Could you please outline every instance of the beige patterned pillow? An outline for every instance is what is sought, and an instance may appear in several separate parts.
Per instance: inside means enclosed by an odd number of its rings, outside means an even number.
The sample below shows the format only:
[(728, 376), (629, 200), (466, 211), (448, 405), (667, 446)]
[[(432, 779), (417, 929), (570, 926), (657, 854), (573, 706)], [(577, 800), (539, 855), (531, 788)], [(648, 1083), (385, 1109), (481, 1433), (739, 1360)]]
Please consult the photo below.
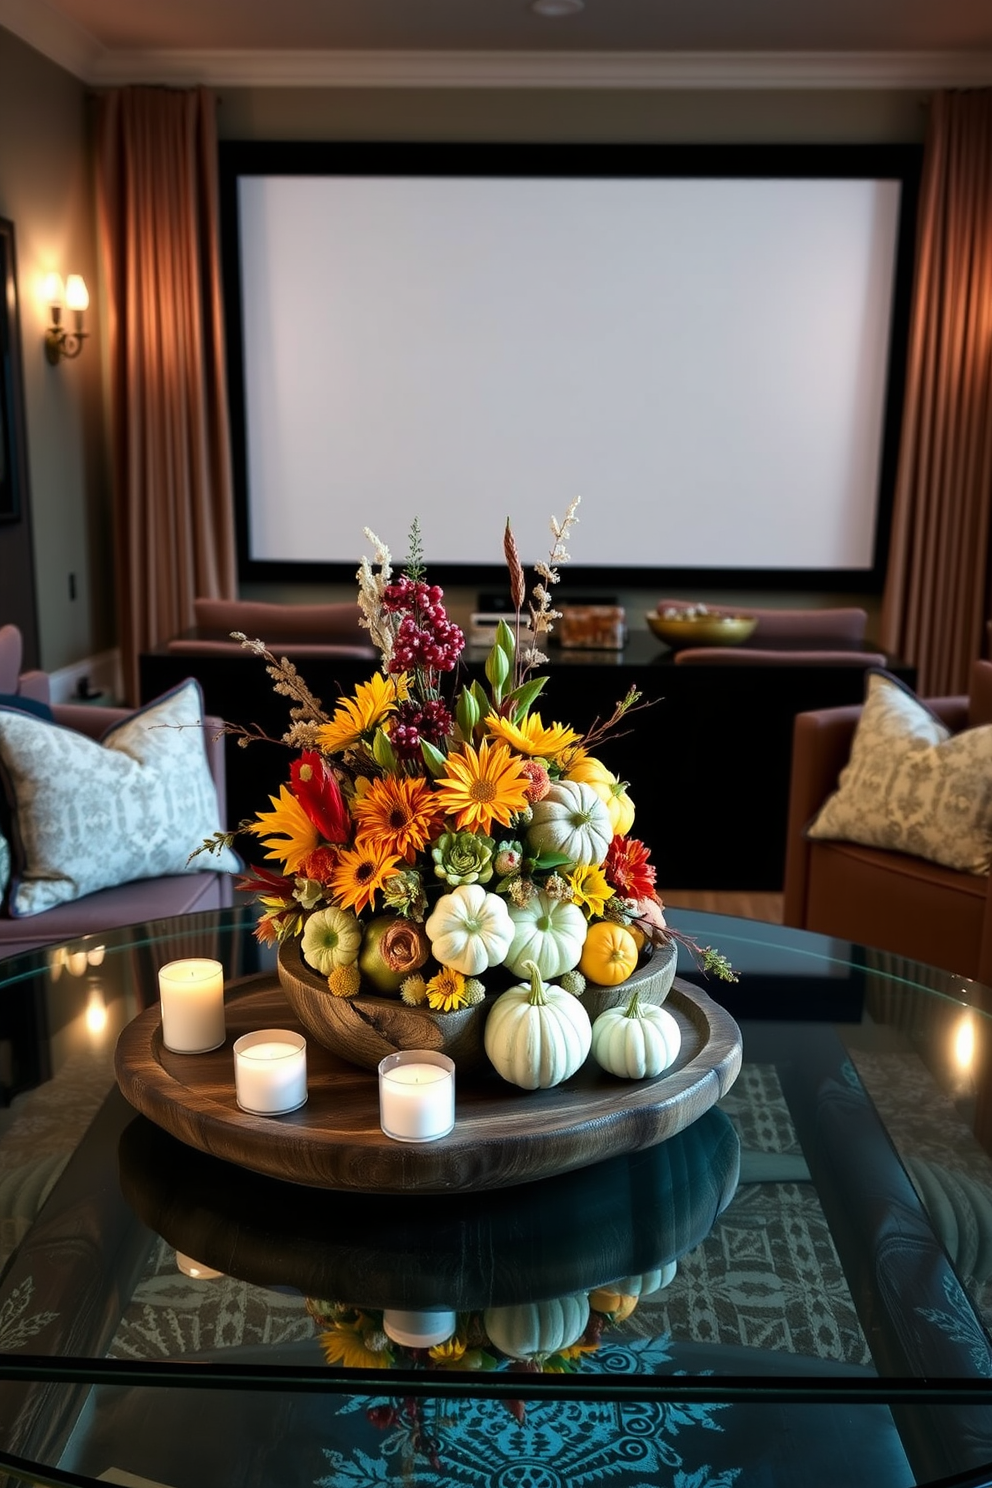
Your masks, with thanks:
[(963, 872), (988, 874), (992, 860), (992, 724), (953, 734), (896, 680), (875, 672), (869, 676), (867, 698), (852, 744), (850, 759), (840, 776), (838, 791), (830, 796), (807, 831), (809, 838), (840, 840), (911, 854)]

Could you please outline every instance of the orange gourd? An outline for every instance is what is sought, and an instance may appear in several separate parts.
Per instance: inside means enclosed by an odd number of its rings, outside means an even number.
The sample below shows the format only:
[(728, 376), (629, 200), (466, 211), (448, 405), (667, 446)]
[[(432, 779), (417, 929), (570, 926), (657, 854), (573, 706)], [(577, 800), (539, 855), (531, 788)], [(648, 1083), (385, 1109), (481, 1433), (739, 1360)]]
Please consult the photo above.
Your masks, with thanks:
[(626, 927), (606, 921), (599, 921), (589, 926), (579, 965), (580, 972), (590, 981), (605, 986), (613, 986), (624, 982), (635, 969), (638, 959), (638, 948), (633, 935)]

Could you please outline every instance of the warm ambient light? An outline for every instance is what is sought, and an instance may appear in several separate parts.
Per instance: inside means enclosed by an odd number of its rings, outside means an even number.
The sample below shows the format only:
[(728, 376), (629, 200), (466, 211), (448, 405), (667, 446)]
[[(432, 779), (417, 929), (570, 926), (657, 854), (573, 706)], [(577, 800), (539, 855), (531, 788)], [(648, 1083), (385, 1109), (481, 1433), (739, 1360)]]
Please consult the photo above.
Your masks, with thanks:
[[(70, 274), (64, 285), (60, 275), (53, 273), (46, 279), (45, 294), (50, 308), (51, 322), (46, 332), (46, 355), (49, 362), (55, 366), (62, 357), (70, 359), (79, 355), (84, 340), (88, 334), (83, 327), (84, 314), (89, 305), (89, 295), (84, 279), (79, 274)], [(63, 310), (72, 312), (74, 318), (72, 328), (63, 324)]]
[(970, 1014), (964, 1014), (958, 1024), (953, 1039), (954, 1059), (958, 1069), (963, 1074), (971, 1073), (975, 1056), (975, 1028)]

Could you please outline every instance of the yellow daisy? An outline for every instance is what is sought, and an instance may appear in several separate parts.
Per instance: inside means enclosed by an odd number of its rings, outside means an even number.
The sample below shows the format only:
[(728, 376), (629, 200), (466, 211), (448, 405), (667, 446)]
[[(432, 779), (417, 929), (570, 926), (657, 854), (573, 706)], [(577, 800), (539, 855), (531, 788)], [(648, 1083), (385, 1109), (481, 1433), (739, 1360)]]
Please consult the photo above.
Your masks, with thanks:
[(501, 741), (490, 747), (489, 741), (483, 741), (478, 750), (466, 743), (459, 752), (447, 758), (448, 775), (440, 777), (435, 783), (443, 811), (453, 815), (458, 829), (490, 834), (494, 821), (508, 826), (513, 815), (527, 807), (530, 780), (523, 771), (521, 762), (511, 754), (508, 746)]
[(486, 717), (485, 723), (489, 733), (504, 741), (520, 753), (532, 757), (554, 759), (580, 739), (580, 734), (566, 725), (554, 723), (546, 727), (538, 713), (528, 714), (518, 725), (493, 713)]
[(429, 782), (421, 778), (388, 776), (368, 783), (367, 788), (356, 794), (351, 809), (356, 822), (356, 845), (361, 846), (368, 839), (374, 839), (411, 864), (417, 855), (440, 830), (441, 814), (435, 794)]
[(467, 1005), (465, 990), (465, 978), (462, 973), (450, 967), (445, 967), (427, 982), (426, 987), (428, 1005), (436, 1011), (449, 1012)]
[(431, 1360), (439, 1364), (456, 1365), (461, 1361), (466, 1353), (467, 1346), (465, 1340), (457, 1334), (453, 1334), (449, 1339), (442, 1343), (431, 1347), (428, 1351), (428, 1355)]
[(318, 744), (325, 753), (336, 753), (355, 746), (364, 734), (371, 732), (394, 710), (397, 703), (406, 697), (408, 688), (406, 673), (387, 678), (377, 671), (368, 682), (358, 684), (353, 698), (341, 700), (330, 721), (318, 730)]
[(393, 1361), (391, 1353), (387, 1350), (375, 1351), (368, 1348), (361, 1333), (344, 1325), (336, 1324), (333, 1331), (321, 1333), (318, 1338), (327, 1364), (340, 1364), (347, 1368), (389, 1368)]
[(613, 896), (614, 892), (600, 867), (585, 865), (579, 865), (566, 877), (572, 890), (575, 901), (593, 917), (603, 916), (606, 902)]
[(295, 874), (302, 863), (318, 847), (319, 837), (317, 829), (285, 783), (280, 788), (279, 797), (269, 796), (273, 809), (269, 812), (258, 812), (256, 821), (250, 825), (249, 830), (261, 839), (268, 850), (265, 857), (283, 862), (286, 874)]
[(401, 859), (381, 844), (369, 839), (360, 846), (341, 851), (330, 880), (330, 886), (336, 902), (341, 908), (353, 908), (357, 914), (374, 904), (374, 897), (385, 879), (394, 871)]

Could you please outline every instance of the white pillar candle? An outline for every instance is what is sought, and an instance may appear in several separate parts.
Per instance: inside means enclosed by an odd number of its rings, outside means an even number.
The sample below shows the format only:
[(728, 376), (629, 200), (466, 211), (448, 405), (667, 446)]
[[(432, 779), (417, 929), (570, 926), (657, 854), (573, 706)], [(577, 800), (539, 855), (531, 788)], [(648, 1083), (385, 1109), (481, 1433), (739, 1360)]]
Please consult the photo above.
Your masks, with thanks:
[(284, 1114), (300, 1108), (307, 1100), (306, 1042), (302, 1035), (287, 1030), (265, 1029), (240, 1036), (234, 1044), (236, 1098), (239, 1106), (248, 1113), (264, 1115)]
[(159, 978), (163, 1044), (172, 1052), (189, 1053), (205, 1052), (219, 1047), (225, 1042), (224, 986), (223, 967), (219, 961), (195, 958), (168, 963), (159, 970)]
[(405, 1050), (388, 1056), (379, 1063), (380, 1124), (384, 1133), (395, 1140), (411, 1142), (428, 1141), (447, 1135), (454, 1127), (454, 1064), (446, 1055), (426, 1050)]
[(426, 1349), (445, 1342), (456, 1332), (457, 1318), (455, 1311), (442, 1309), (404, 1310), (386, 1309), (383, 1314), (383, 1330), (390, 1339), (402, 1346), (414, 1349)]

